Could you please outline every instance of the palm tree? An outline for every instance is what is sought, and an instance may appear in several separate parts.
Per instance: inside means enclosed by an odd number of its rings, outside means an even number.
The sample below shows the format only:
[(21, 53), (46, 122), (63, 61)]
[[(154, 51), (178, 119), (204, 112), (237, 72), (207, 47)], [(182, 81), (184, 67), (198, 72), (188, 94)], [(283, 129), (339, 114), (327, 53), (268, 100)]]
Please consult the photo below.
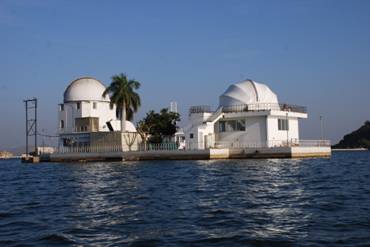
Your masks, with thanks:
[(140, 95), (134, 91), (140, 88), (140, 82), (133, 79), (128, 79), (125, 74), (121, 73), (122, 74), (112, 76), (112, 81), (110, 85), (106, 89), (103, 94), (104, 98), (108, 93), (110, 96), (110, 103), (111, 107), (116, 104), (116, 111), (117, 117), (121, 118), (121, 132), (126, 132), (126, 120), (132, 120), (134, 113), (136, 113), (141, 104)]

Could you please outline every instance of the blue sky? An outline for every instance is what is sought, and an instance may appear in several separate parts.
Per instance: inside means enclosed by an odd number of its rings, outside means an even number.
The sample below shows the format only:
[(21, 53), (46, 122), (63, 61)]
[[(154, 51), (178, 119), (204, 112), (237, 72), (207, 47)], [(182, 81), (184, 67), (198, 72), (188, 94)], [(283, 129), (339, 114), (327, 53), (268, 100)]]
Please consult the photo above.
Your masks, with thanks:
[(0, 0), (0, 149), (24, 145), (24, 106), (22, 100), (34, 96), (39, 98), (39, 113), (40, 128), (51, 134), (56, 133), (57, 121), (57, 104), (61, 102), (64, 89), (75, 78), (86, 75), (93, 76), (109, 85), (111, 75), (123, 72), (142, 82), (141, 93), (143, 104), (135, 120), (140, 119), (150, 109), (158, 110), (169, 105), (170, 100), (176, 100), (185, 121), (189, 106), (201, 104), (217, 105), (219, 95), (232, 83), (248, 78), (268, 84), (278, 95), (279, 101), (308, 106), (309, 119), (301, 122), (301, 137), (314, 140), (320, 136), (319, 116), (323, 114), (325, 121), (325, 136), (335, 142), (348, 132), (359, 127), (370, 115), (370, 1), (323, 1), (236, 1), (230, 0), (188, 1), (88, 1)]

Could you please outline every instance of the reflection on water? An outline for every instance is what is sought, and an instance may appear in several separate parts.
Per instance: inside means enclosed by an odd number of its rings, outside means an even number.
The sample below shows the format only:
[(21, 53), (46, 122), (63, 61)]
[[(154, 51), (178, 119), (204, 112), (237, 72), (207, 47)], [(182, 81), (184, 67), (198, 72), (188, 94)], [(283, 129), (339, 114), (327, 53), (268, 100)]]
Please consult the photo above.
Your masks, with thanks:
[(370, 243), (369, 231), (370, 179), (370, 153), (337, 153), (330, 159), (301, 159), (233, 160), (134, 162), (24, 165), (16, 161), (1, 161), (0, 200), (0, 246), (14, 246), (28, 244), (32, 246), (49, 245), (95, 246), (122, 245), (147, 246), (257, 246), (272, 246), (353, 245)]

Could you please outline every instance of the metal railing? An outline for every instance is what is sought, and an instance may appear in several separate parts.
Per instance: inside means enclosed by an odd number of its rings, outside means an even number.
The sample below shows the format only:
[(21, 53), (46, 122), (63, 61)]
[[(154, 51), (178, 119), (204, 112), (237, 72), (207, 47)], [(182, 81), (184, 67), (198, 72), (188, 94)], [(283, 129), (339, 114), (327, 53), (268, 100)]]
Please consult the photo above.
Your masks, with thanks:
[(138, 145), (138, 150), (136, 151), (159, 151), (163, 150), (164, 151), (177, 150), (179, 149), (179, 145), (178, 144), (173, 142), (168, 142), (170, 143), (148, 143), (146, 144), (142, 143)]
[(199, 142), (191, 142), (187, 143), (183, 146), (177, 144), (172, 142), (168, 143), (160, 143), (156, 144), (150, 143), (142, 143), (129, 147), (126, 145), (96, 145), (76, 146), (66, 147), (64, 146), (56, 147), (54, 153), (98, 153), (115, 152), (138, 151), (162, 151), (185, 150), (200, 150), (212, 148), (218, 149), (223, 148), (235, 148), (239, 149), (241, 148), (245, 149), (252, 148), (265, 148), (288, 147), (330, 147), (331, 145), (330, 140), (299, 140), (293, 139), (288, 141), (286, 140), (277, 140), (257, 142), (240, 142), (236, 141), (234, 142), (216, 141), (216, 142), (207, 144)]
[[(257, 103), (253, 104), (245, 104), (230, 106), (223, 106), (222, 109), (222, 113), (242, 112), (265, 111), (283, 111), (292, 112), (303, 113), (307, 113), (307, 108), (303, 106), (299, 106), (295, 105), (280, 103)], [(215, 113), (215, 111), (212, 111), (210, 106), (192, 106), (189, 110), (189, 114), (196, 113)]]
[(171, 142), (169, 143), (141, 143), (134, 145), (130, 147), (126, 144), (120, 145), (114, 145), (104, 144), (98, 145), (64, 146), (59, 146), (54, 149), (54, 153), (99, 153), (114, 152), (137, 151), (147, 151), (170, 150), (178, 150), (180, 146), (176, 143)]
[(274, 140), (259, 142), (228, 142), (216, 141), (214, 145), (215, 148), (264, 148), (285, 147), (330, 147), (332, 143), (328, 140), (302, 140), (292, 139), (288, 141), (286, 140)]
[(207, 105), (201, 105), (197, 106), (191, 106), (189, 110), (189, 114), (198, 113), (213, 113), (212, 109), (211, 111), (211, 106)]
[(120, 145), (85, 145), (83, 146), (60, 146), (56, 148), (54, 153), (96, 153), (115, 152), (121, 152), (125, 149)]

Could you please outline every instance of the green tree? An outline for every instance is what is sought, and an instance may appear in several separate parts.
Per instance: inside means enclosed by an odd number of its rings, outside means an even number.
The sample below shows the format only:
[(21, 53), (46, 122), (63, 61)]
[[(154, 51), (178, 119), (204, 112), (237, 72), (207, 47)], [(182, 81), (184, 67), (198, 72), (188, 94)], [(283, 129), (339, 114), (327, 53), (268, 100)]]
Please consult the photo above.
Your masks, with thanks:
[(136, 113), (141, 105), (141, 100), (139, 94), (135, 91), (140, 88), (141, 83), (133, 79), (128, 79), (125, 74), (121, 73), (122, 74), (112, 76), (112, 81), (110, 85), (106, 89), (103, 94), (104, 98), (108, 93), (110, 96), (110, 103), (111, 107), (116, 104), (116, 111), (117, 117), (121, 119), (121, 131), (126, 133), (126, 125), (125, 120), (132, 120), (134, 113)]
[(176, 133), (177, 129), (176, 122), (180, 121), (180, 113), (171, 112), (165, 108), (158, 113), (152, 110), (147, 113), (145, 118), (138, 123), (138, 127), (146, 133), (146, 136), (150, 136), (148, 141), (151, 143), (161, 143), (165, 138), (172, 137)]

